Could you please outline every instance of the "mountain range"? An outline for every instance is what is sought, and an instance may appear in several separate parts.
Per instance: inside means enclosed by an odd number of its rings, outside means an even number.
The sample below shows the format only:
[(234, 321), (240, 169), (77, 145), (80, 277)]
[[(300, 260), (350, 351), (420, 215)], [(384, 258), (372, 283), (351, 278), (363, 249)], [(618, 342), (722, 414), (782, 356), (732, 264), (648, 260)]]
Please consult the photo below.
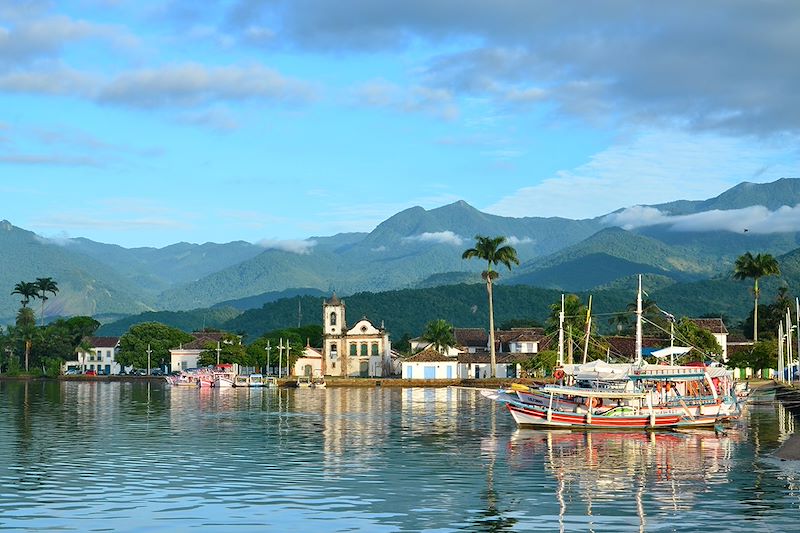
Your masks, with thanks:
[[(485, 264), (461, 259), (462, 251), (473, 244), (474, 235), (505, 235), (517, 250), (521, 264), (510, 272), (501, 270), (500, 284), (538, 287), (558, 291), (613, 291), (629, 283), (635, 274), (647, 274), (667, 302), (677, 299), (679, 305), (699, 312), (700, 290), (736, 295), (747, 292), (747, 285), (729, 280), (734, 259), (746, 251), (770, 253), (780, 257), (786, 271), (781, 281), (793, 289), (799, 282), (800, 235), (791, 222), (794, 206), (800, 203), (800, 179), (784, 179), (765, 184), (742, 183), (713, 198), (700, 201), (680, 200), (664, 204), (622, 209), (601, 217), (581, 220), (533, 217), (517, 218), (486, 214), (462, 201), (429, 210), (414, 206), (390, 217), (368, 233), (350, 233), (308, 238), (300, 248), (268, 248), (245, 242), (192, 244), (182, 242), (162, 248), (125, 248), (84, 239), (46, 239), (3, 220), (0, 224), (0, 289), (0, 320), (11, 323), (20, 301), (9, 294), (16, 282), (50, 276), (59, 282), (60, 293), (47, 301), (47, 316), (90, 314), (105, 322), (143, 312), (182, 311), (211, 308), (245, 311), (288, 297), (318, 297), (336, 290), (340, 295), (418, 289), (463, 283), (479, 283)], [(724, 311), (740, 319), (747, 311), (746, 297), (744, 305), (732, 304)], [(218, 319), (236, 320), (225, 313)]]

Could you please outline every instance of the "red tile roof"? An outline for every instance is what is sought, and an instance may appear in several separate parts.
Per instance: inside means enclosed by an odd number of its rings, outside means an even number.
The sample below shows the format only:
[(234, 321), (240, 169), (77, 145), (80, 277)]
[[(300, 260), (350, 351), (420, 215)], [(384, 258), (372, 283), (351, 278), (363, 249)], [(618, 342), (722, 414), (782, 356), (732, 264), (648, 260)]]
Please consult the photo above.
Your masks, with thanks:
[(727, 334), (728, 331), (722, 319), (720, 318), (690, 318), (689, 320), (694, 323), (700, 327), (709, 331), (716, 334)]
[(488, 345), (488, 333), (482, 328), (453, 328), (454, 336), (457, 344), (468, 347), (484, 347)]
[(403, 360), (405, 362), (451, 362), (457, 360), (453, 357), (450, 357), (443, 355), (431, 347), (426, 349), (414, 355)]
[(116, 348), (119, 342), (119, 337), (96, 337), (88, 337), (87, 339), (90, 345), (94, 348)]

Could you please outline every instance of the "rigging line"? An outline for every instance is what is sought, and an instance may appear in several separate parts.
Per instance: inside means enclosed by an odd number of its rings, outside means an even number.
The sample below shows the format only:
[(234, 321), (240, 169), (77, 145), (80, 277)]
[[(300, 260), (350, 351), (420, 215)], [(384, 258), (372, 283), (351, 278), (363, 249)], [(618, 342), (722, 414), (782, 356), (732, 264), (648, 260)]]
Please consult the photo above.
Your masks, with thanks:
[[(718, 357), (722, 355), (720, 354), (709, 353), (704, 350), (699, 348), (691, 343), (685, 338), (678, 334), (674, 334), (674, 339), (678, 340), (688, 346), (706, 356), (710, 357), (714, 355)], [(666, 330), (659, 325), (643, 317), (643, 321), (644, 321), (654, 326), (659, 329), (665, 333), (670, 334), (670, 332)]]

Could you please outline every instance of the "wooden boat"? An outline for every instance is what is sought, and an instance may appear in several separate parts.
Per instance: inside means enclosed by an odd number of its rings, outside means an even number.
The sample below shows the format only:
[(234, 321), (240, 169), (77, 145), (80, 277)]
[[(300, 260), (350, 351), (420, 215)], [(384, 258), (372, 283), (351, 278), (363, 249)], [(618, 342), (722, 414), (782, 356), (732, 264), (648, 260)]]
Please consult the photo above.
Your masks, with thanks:
[(313, 388), (326, 388), (326, 383), (324, 379), (325, 378), (321, 376), (312, 379), (311, 386)]
[(248, 386), (252, 388), (254, 387), (257, 388), (264, 387), (264, 378), (262, 374), (250, 374), (248, 377)]
[(234, 379), (233, 386), (239, 388), (246, 388), (250, 387), (249, 380), (249, 376), (245, 375), (237, 375)]
[(310, 377), (308, 376), (299, 376), (297, 379), (297, 387), (300, 388), (311, 388), (312, 386), (312, 381)]

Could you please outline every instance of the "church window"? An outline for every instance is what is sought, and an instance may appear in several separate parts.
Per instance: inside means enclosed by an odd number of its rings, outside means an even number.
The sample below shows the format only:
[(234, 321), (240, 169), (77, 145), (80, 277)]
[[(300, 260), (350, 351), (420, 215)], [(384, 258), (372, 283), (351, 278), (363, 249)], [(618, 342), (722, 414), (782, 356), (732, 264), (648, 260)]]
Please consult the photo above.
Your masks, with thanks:
[(357, 354), (357, 346), (355, 343), (351, 343), (350, 346), (350, 355), (352, 356), (356, 356)]
[(331, 344), (330, 347), (330, 354), (331, 358), (335, 358), (338, 356), (337, 351), (337, 345), (335, 344)]
[(368, 345), (365, 343), (361, 345), (361, 355), (363, 356), (367, 356), (368, 354)]
[(371, 348), (371, 353), (374, 357), (375, 356), (379, 355), (378, 348), (378, 344), (376, 343), (372, 343)]
[(330, 323), (330, 325), (336, 325), (337, 323), (337, 316), (335, 312), (331, 312), (329, 321)]

